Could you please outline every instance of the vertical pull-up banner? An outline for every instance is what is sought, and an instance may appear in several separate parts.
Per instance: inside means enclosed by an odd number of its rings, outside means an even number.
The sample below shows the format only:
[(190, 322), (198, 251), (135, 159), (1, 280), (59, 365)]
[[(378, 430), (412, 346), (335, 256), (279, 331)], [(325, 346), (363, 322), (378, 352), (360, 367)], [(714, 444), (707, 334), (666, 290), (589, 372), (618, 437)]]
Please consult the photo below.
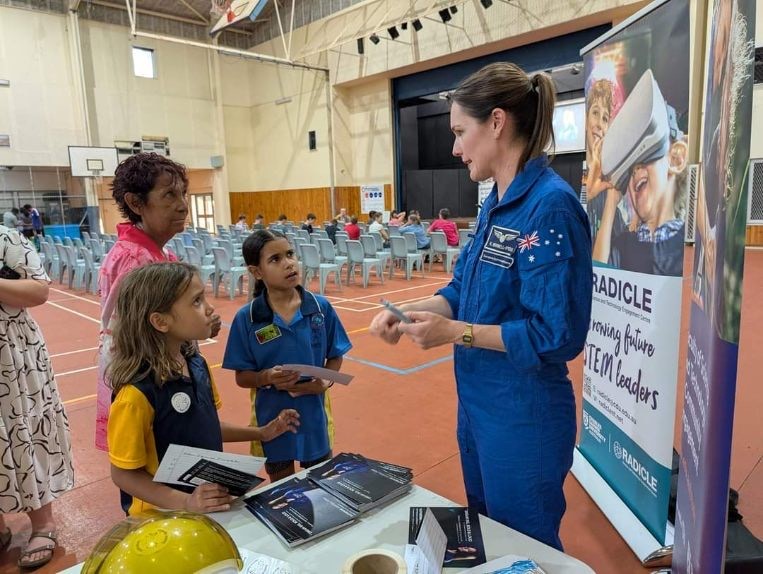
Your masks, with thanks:
[[(671, 541), (667, 520), (675, 413), (688, 177), (687, 131), (689, 102), (690, 36), (688, 0), (656, 1), (581, 52), (585, 61), (587, 208), (594, 238), (594, 283), (591, 321), (585, 353), (581, 438), (573, 472), (608, 516), (630, 514), (637, 530), (646, 533), (648, 545), (633, 543), (627, 526), (615, 525), (640, 558)], [(580, 467), (585, 464), (594, 481), (584, 479)]]
[(755, 22), (755, 0), (721, 0), (714, 3), (707, 66), (702, 155), (702, 188), (698, 197), (697, 228), (682, 430), (673, 571), (679, 574), (715, 573), (723, 571), (732, 428), (735, 396), (747, 206), (747, 182), (750, 150)]

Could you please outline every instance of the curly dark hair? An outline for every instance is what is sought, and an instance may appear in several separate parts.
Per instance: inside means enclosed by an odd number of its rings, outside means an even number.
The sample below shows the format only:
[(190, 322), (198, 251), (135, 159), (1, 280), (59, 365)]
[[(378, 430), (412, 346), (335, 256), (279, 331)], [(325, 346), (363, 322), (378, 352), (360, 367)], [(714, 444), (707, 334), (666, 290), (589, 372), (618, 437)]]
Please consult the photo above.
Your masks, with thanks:
[(128, 193), (132, 193), (145, 203), (148, 195), (156, 186), (160, 178), (165, 175), (169, 177), (171, 186), (188, 190), (188, 181), (185, 166), (155, 153), (139, 153), (128, 158), (120, 163), (115, 171), (115, 176), (111, 185), (112, 195), (123, 216), (133, 223), (141, 222), (140, 216), (132, 211), (127, 204), (124, 197)]

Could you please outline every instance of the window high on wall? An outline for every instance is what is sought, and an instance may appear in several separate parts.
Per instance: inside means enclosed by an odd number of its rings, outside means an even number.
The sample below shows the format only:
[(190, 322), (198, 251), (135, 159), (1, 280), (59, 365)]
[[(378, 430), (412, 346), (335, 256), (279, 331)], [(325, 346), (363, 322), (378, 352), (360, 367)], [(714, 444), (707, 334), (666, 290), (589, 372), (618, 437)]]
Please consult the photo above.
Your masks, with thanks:
[(154, 49), (132, 46), (132, 50), (133, 68), (135, 76), (147, 78), (156, 78), (154, 54)]

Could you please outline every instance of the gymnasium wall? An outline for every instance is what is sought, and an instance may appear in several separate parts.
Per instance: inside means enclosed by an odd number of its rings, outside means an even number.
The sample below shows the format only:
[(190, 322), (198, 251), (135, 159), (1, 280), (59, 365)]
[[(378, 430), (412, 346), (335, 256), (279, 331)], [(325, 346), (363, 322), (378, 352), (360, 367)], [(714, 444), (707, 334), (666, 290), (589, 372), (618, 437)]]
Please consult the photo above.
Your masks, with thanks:
[[(171, 158), (191, 168), (210, 168), (210, 156), (224, 154), (223, 141), (219, 141), (215, 122), (216, 104), (209, 59), (214, 57), (207, 49), (141, 38), (132, 39), (124, 27), (80, 19), (84, 70), (86, 81), (93, 145), (112, 146), (115, 140), (140, 140), (145, 136), (169, 137)], [(157, 78), (152, 79), (134, 76), (131, 52), (132, 46), (154, 49)]]
[[(322, 72), (262, 63), (224, 55), (220, 57), (229, 191), (260, 191), (325, 187), (329, 186), (328, 116), (326, 78)], [(308, 144), (309, 131), (316, 131), (316, 150), (310, 150)]]
[(11, 147), (0, 147), (0, 165), (47, 166), (69, 165), (67, 145), (84, 142), (85, 134), (80, 112), (75, 103), (75, 87), (71, 63), (66, 18), (45, 13), (0, 7), (0, 79), (10, 80), (10, 87), (0, 87), (0, 134), (9, 134)]

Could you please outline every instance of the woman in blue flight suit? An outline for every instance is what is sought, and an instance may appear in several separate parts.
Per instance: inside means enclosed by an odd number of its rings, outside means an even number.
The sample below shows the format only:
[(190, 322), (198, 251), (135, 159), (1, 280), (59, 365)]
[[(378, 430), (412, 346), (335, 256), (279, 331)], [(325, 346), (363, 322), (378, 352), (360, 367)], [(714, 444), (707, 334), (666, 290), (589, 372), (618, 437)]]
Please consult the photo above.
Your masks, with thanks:
[(562, 486), (572, 463), (576, 426), (575, 400), (566, 364), (582, 351), (589, 326), (592, 289), (591, 239), (586, 214), (572, 190), (549, 166), (544, 150), (553, 142), (552, 122), (555, 94), (552, 79), (540, 73), (530, 78), (514, 64), (498, 63), (487, 66), (462, 82), (452, 95), (451, 128), (455, 136), (453, 153), (467, 165), (473, 182), (493, 178), (496, 184), (482, 207), (473, 237), (459, 258), (452, 281), (431, 298), (402, 307), (414, 323), (402, 324), (388, 311), (380, 312), (372, 321), (370, 331), (395, 344), (403, 332), (425, 349), (453, 342), (458, 396), (458, 439), (469, 507), (560, 550), (559, 525), (566, 506)]

